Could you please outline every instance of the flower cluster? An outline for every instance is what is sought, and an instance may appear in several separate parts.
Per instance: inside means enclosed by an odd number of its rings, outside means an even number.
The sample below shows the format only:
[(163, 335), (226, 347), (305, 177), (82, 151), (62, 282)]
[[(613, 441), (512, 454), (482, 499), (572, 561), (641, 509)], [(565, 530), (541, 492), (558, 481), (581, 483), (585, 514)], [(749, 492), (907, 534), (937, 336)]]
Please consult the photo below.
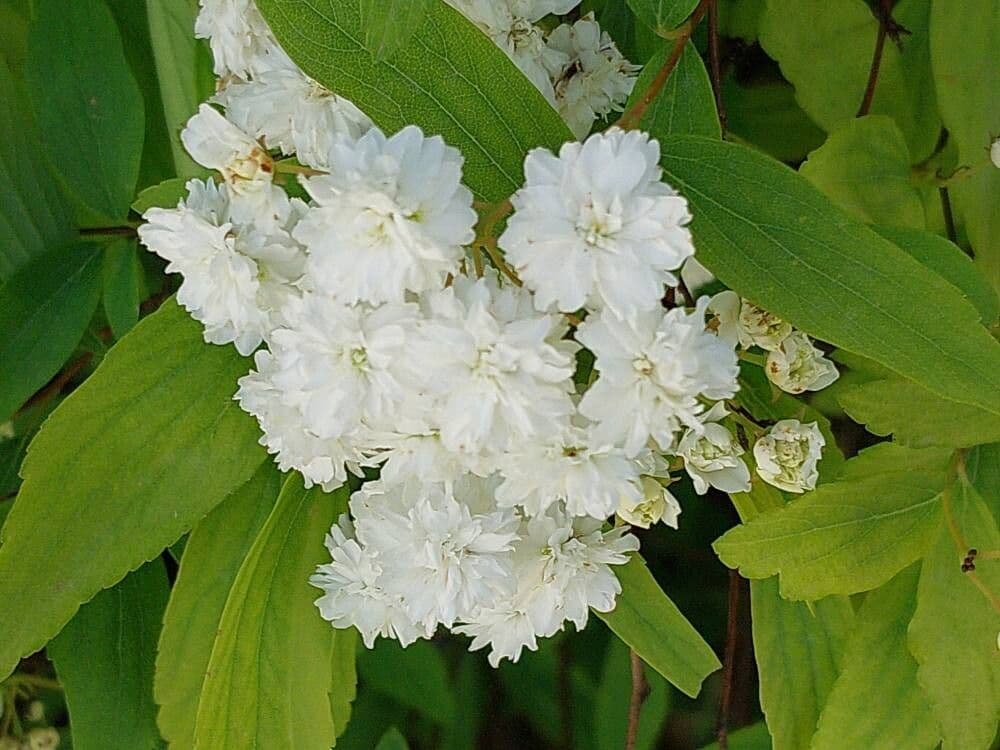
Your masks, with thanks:
[[(537, 148), (525, 160), (525, 185), (510, 199), (510, 215), (501, 237), (481, 236), (495, 222), (480, 218), (462, 178), (463, 155), (413, 125), (386, 136), (345, 101), (319, 88), (288, 61), (249, 0), (204, 0), (198, 31), (210, 37), (225, 86), (188, 123), (181, 138), (194, 159), (217, 173), (215, 179), (189, 181), (188, 194), (175, 208), (150, 208), (139, 231), (142, 242), (182, 277), (177, 299), (204, 327), (205, 340), (254, 356), (254, 369), (240, 380), (235, 398), (261, 425), (261, 440), (283, 471), (298, 471), (307, 485), (333, 491), (353, 479), (361, 486), (326, 539), (332, 560), (311, 579), (324, 593), (316, 605), (335, 627), (356, 627), (369, 647), (380, 636), (408, 643), (446, 628), (472, 636), (472, 648), (491, 647), (491, 663), (518, 656), (571, 623), (582, 629), (591, 610), (610, 611), (621, 588), (611, 566), (624, 564), (639, 545), (626, 526), (676, 525), (680, 507), (669, 491), (671, 469), (685, 468), (697, 490), (748, 491), (750, 475), (724, 403), (738, 392), (737, 343), (705, 297), (685, 307), (662, 302), (694, 251), (687, 201), (661, 179), (659, 145), (645, 134), (611, 129), (553, 153)], [(547, 12), (563, 12), (576, 3), (551, 0), (462, 2), (469, 14), (492, 12), (530, 23), (505, 47), (515, 59), (557, 60), (543, 50), (576, 50), (579, 71), (593, 71), (596, 63), (585, 51), (591, 20), (535, 39), (532, 25)], [(753, 449), (761, 476), (782, 487), (813, 478), (823, 438), (782, 422)], [(805, 369), (782, 323), (749, 315), (740, 332), (785, 354), (791, 379)], [(276, 153), (297, 155), (302, 199), (288, 195)], [(479, 247), (493, 248), (496, 268), (483, 267)]]

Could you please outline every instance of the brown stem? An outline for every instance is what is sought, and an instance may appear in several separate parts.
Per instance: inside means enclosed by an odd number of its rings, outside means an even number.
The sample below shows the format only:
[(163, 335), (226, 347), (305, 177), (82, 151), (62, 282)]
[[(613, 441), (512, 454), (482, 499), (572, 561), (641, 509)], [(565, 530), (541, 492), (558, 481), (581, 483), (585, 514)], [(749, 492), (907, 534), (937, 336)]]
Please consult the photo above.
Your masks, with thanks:
[(741, 583), (739, 573), (735, 570), (729, 570), (728, 613), (723, 671), (719, 710), (717, 721), (717, 739), (720, 750), (728, 750), (728, 732), (732, 701), (738, 631), (737, 627), (740, 603), (740, 589)]
[(632, 687), (628, 715), (628, 721), (626, 737), (624, 746), (625, 750), (634, 750), (637, 741), (639, 724), (642, 707), (650, 692), (650, 688), (645, 676), (644, 667), (642, 660), (635, 651), (630, 651), (630, 664)]
[(876, 10), (876, 14), (879, 24), (873, 56), (868, 79), (862, 102), (856, 117), (866, 116), (870, 111), (878, 79), (887, 35), (898, 43), (902, 34), (911, 33), (892, 18), (892, 7), (895, 0), (879, 0), (879, 5)]
[(637, 127), (646, 111), (665, 85), (683, 53), (685, 46), (692, 36), (697, 25), (705, 14), (713, 0), (702, 0), (690, 18), (679, 30), (672, 49), (667, 59), (653, 80), (637, 101), (625, 110), (616, 125), (623, 129), (631, 129)]
[(709, 0), (708, 7), (708, 45), (710, 69), (710, 74), (720, 126), (724, 137), (727, 130), (727, 115), (722, 90), (722, 84), (721, 61), (719, 48), (718, 11), (718, 0)]

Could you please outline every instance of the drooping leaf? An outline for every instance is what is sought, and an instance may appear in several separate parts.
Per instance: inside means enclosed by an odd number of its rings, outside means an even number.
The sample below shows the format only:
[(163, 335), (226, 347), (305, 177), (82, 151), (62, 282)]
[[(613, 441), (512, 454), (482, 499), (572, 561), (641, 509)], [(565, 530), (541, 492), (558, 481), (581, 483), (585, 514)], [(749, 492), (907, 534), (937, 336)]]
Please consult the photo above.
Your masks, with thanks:
[(68, 4), (59, 0), (36, 0), (30, 32), (26, 77), (43, 140), (55, 166), (75, 197), (89, 210), (88, 220), (111, 223), (124, 218), (135, 191), (144, 139), (144, 107), (141, 93), (126, 60), (117, 26), (107, 6), (100, 0), (79, 0)]
[(465, 155), (464, 180), (481, 200), (503, 200), (522, 185), (524, 156), (531, 147), (544, 146), (554, 150), (573, 138), (559, 116), (498, 47), (461, 14), (441, 1), (432, 3), (421, 24), (388, 60), (375, 61), (366, 50), (359, 0), (318, 0), (312, 4), (291, 0), (260, 0), (259, 6), (284, 49), (311, 77), (354, 102), (387, 134), (416, 123), (428, 134), (438, 134)]
[(447, 666), (443, 655), (433, 643), (426, 641), (418, 641), (404, 649), (395, 641), (383, 639), (377, 642), (375, 650), (362, 650), (357, 658), (360, 677), (367, 685), (392, 698), (399, 703), (417, 711), (426, 718), (444, 727), (456, 718), (456, 704), (448, 676)]
[(330, 557), (322, 542), (329, 528), (346, 509), (348, 491), (346, 487), (329, 496), (317, 487), (306, 491), (301, 476), (295, 472), (288, 477), (273, 510), (252, 545), (236, 577), (225, 604), (197, 710), (194, 749), (291, 747), (297, 750), (328, 750), (338, 736), (331, 709), (333, 651), (336, 641), (332, 628), (320, 616), (313, 603), (318, 594), (308, 580), (317, 565)]
[(254, 473), (267, 456), (257, 443), (257, 425), (231, 400), (235, 382), (250, 366), (230, 347), (205, 345), (200, 326), (172, 301), (142, 321), (110, 351), (93, 375), (59, 405), (32, 442), (22, 468), (23, 482), (15, 508), (4, 527), (0, 547), (0, 627), (0, 675), (8, 675), (20, 657), (38, 650), (67, 622), (79, 606), (172, 543)]
[(118, 340), (125, 335), (138, 321), (143, 280), (137, 245), (135, 239), (119, 239), (109, 244), (104, 250), (103, 269), (103, 296), (104, 310), (112, 331)]
[[(623, 747), (629, 720), (630, 693), (632, 681), (629, 648), (618, 639), (612, 638), (609, 643), (594, 704), (595, 724), (595, 750), (619, 750)], [(635, 748), (645, 750), (653, 748), (667, 718), (670, 695), (670, 690), (665, 680), (656, 672), (644, 664), (644, 671), (650, 691), (643, 705), (637, 732)]]
[[(664, 140), (662, 162), (666, 178), (692, 203), (693, 229), (700, 260), (727, 285), (810, 334), (875, 361), (945, 397), (1000, 415), (1000, 346), (979, 323), (977, 312), (950, 284), (873, 231), (842, 213), (798, 174), (763, 155), (737, 145), (693, 136), (672, 136)], [(935, 300), (933, 305), (913, 305), (915, 299)]]
[(640, 555), (634, 555), (627, 565), (615, 567), (615, 572), (622, 586), (615, 608), (610, 613), (597, 613), (610, 629), (648, 664), (686, 695), (696, 697), (705, 678), (722, 666), (714, 652), (658, 585)]
[(76, 243), (58, 248), (36, 259), (23, 268), (0, 288), (0, 358), (0, 420), (5, 420), (55, 375), (73, 352), (90, 322), (100, 297), (101, 281), (101, 252), (96, 245)]
[(664, 34), (679, 26), (694, 10), (698, 4), (698, 0), (626, 0), (638, 19), (658, 33)]
[[(908, 635), (909, 647), (919, 664), (917, 678), (929, 701), (931, 712), (941, 726), (944, 750), (985, 750), (993, 746), (1000, 716), (1000, 662), (997, 651), (998, 613), (960, 566), (966, 550), (959, 550), (948, 523), (941, 523), (931, 547), (922, 564), (915, 611)], [(954, 488), (949, 506), (955, 526), (964, 544), (981, 551), (1000, 550), (1000, 534), (994, 517), (974, 488), (961, 481)], [(1000, 589), (1000, 562), (982, 559), (974, 572), (995, 597)], [(999, 496), (990, 498), (995, 507)]]
[(910, 179), (910, 156), (902, 134), (894, 121), (885, 115), (871, 115), (851, 120), (832, 132), (822, 147), (811, 153), (800, 169), (801, 173), (834, 202), (863, 221), (923, 229), (925, 225), (924, 209), (919, 192)]
[(193, 747), (196, 713), (209, 662), (226, 602), (238, 572), (253, 542), (273, 508), (281, 488), (282, 476), (272, 462), (265, 462), (246, 484), (236, 490), (195, 526), (188, 540), (166, 612), (158, 649), (154, 690), (159, 709), (158, 724), (165, 739), (178, 748)]
[(203, 40), (194, 38), (194, 26), (198, 8), (195, 0), (146, 0), (149, 30), (167, 129), (170, 135), (170, 145), (176, 174), (182, 178), (200, 176), (206, 171), (192, 160), (181, 144), (180, 133), (185, 122), (196, 113), (199, 104), (207, 99), (214, 91), (211, 56)]
[(910, 750), (931, 750), (938, 746), (939, 736), (936, 722), (928, 709), (927, 701), (916, 682), (917, 664), (906, 648), (907, 627), (914, 611), (918, 565), (898, 573), (889, 583), (867, 595), (858, 613), (856, 628), (846, 647), (841, 673), (829, 694), (811, 750), (840, 750), (844, 748), (906, 748)]
[(75, 235), (71, 211), (47, 166), (48, 162), (40, 142), (38, 130), (29, 108), (24, 101), (7, 64), (3, 62), (0, 66), (0, 130), (3, 136), (0, 140), (0, 281), (10, 278), (16, 271), (30, 260), (73, 239)]
[[(794, 85), (798, 102), (810, 117), (829, 133), (856, 117), (866, 88), (878, 31), (878, 22), (870, 7), (862, 0), (843, 0), (833, 3), (822, 0), (766, 0), (766, 10), (759, 28), (760, 43), (769, 56), (778, 61), (785, 78)], [(920, 160), (930, 153), (938, 138), (940, 124), (929, 76), (928, 41), (928, 0), (903, 0), (894, 7), (893, 17), (910, 31), (900, 49), (891, 42), (885, 44), (871, 112), (891, 116), (903, 132), (914, 160)]]
[(712, 546), (724, 563), (752, 579), (780, 575), (781, 593), (785, 598), (814, 600), (833, 594), (850, 594), (876, 588), (922, 556), (941, 516), (939, 495), (945, 484), (951, 450), (935, 448), (913, 449), (891, 444), (879, 444), (862, 452), (847, 462), (839, 480), (821, 486), (781, 508), (771, 510), (726, 533)]
[(81, 608), (49, 646), (46, 652), (54, 663), (65, 694), (72, 729), (73, 747), (79, 750), (156, 750), (163, 746), (156, 728), (156, 712), (152, 689), (155, 652), (161, 619), (170, 592), (163, 563), (155, 558), (131, 574), (112, 588), (104, 590)]
[[(957, 147), (959, 164), (969, 166), (982, 164), (992, 139), (997, 138), (1000, 127), (1000, 99), (996, 95), (996, 82), (1000, 76), (1000, 60), (995, 52), (1000, 46), (1000, 25), (996, 0), (969, 0), (961, 5), (961, 13), (947, 0), (931, 0), (930, 44), (933, 76), (942, 119)], [(964, 222), (979, 268), (996, 289), (1000, 290), (1000, 171), (987, 164), (971, 176), (956, 182), (950, 191), (958, 218)]]
[[(689, 42), (661, 91), (649, 105), (641, 120), (640, 127), (654, 138), (661, 139), (670, 134), (691, 134), (720, 138), (721, 130), (710, 80), (704, 64), (693, 43)], [(665, 63), (671, 51), (671, 45), (665, 45), (650, 59), (637, 79), (630, 99), (626, 108), (634, 105), (644, 94)]]

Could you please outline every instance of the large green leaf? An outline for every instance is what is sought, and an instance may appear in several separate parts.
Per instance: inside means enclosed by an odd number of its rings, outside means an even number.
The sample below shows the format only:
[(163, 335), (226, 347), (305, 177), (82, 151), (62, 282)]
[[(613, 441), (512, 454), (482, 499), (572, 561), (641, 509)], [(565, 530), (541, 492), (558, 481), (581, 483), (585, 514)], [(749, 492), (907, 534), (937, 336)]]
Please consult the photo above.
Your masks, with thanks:
[(112, 588), (103, 591), (84, 605), (48, 647), (47, 653), (54, 663), (65, 694), (72, 729), (73, 747), (77, 750), (155, 750), (162, 745), (156, 726), (156, 712), (152, 689), (155, 652), (161, 619), (170, 592), (164, 564), (156, 558), (131, 574)]
[[(879, 24), (865, 0), (766, 0), (766, 10), (759, 29), (760, 42), (766, 52), (780, 64), (782, 73), (795, 87), (797, 100), (809, 116), (829, 133), (856, 116), (866, 88)], [(913, 157), (918, 160), (929, 154), (937, 141), (940, 125), (930, 78), (928, 47), (928, 0), (903, 0), (894, 8), (894, 17), (912, 33), (904, 39), (902, 50), (890, 41), (885, 44), (871, 113), (891, 115), (903, 132)]]
[(447, 725), (456, 719), (456, 700), (449, 681), (447, 664), (442, 653), (432, 642), (418, 641), (403, 649), (396, 641), (380, 640), (375, 649), (362, 651), (358, 658), (358, 667), (361, 678), (365, 684), (392, 698), (401, 704), (417, 711), (426, 718), (442, 726)]
[(0, 419), (5, 421), (54, 375), (73, 352), (90, 322), (100, 297), (101, 281), (101, 254), (98, 246), (87, 244), (70, 244), (39, 257), (21, 270), (0, 288), (0, 360), (4, 363), (0, 370)]
[[(922, 564), (914, 617), (909, 629), (909, 646), (919, 664), (917, 679), (929, 699), (932, 713), (941, 724), (944, 750), (986, 750), (992, 746), (1000, 715), (1000, 659), (997, 652), (998, 614), (960, 567), (963, 551), (959, 553), (948, 526), (942, 522), (931, 548)], [(955, 488), (953, 503), (954, 522), (965, 543), (980, 551), (1000, 550), (1000, 538), (995, 519), (975, 489), (960, 481)], [(983, 560), (976, 565), (976, 574), (995, 597), (1000, 588), (1000, 562)], [(995, 496), (990, 499), (996, 505), (1000, 497)]]
[(26, 78), (43, 140), (54, 164), (76, 198), (91, 212), (87, 220), (111, 222), (124, 218), (135, 191), (144, 140), (144, 107), (141, 93), (126, 60), (117, 26), (107, 6), (100, 0), (76, 0), (70, 4), (60, 0), (36, 0), (29, 38)]
[(892, 444), (880, 444), (866, 450), (846, 463), (840, 479), (822, 486), (782, 508), (773, 509), (726, 533), (712, 545), (724, 563), (752, 579), (780, 575), (781, 592), (786, 598), (814, 600), (833, 594), (850, 594), (875, 588), (886, 582), (900, 570), (921, 557), (940, 518), (939, 494), (946, 483), (950, 449), (912, 449)]
[(196, 713), (210, 658), (228, 596), (238, 572), (253, 542), (273, 508), (281, 489), (282, 477), (273, 463), (266, 461), (246, 484), (235, 491), (194, 527), (188, 539), (166, 613), (158, 650), (154, 690), (159, 707), (158, 724), (163, 735), (176, 749), (193, 747)]
[[(983, 164), (990, 141), (1000, 135), (1000, 99), (996, 94), (996, 81), (1000, 79), (1000, 6), (996, 0), (966, 0), (959, 9), (949, 0), (932, 0), (930, 34), (933, 74), (941, 115), (951, 137), (957, 144), (960, 163), (967, 166)], [(964, 222), (977, 262), (994, 287), (1000, 291), (1000, 171), (987, 164), (972, 176), (957, 182), (951, 189), (956, 211)]]
[(623, 589), (613, 610), (608, 613), (597, 613), (610, 629), (648, 664), (686, 695), (696, 697), (705, 678), (722, 666), (715, 653), (662, 590), (639, 555), (634, 555), (628, 564), (614, 569)]
[(682, 23), (693, 11), (698, 4), (698, 0), (626, 0), (638, 19), (658, 33), (668, 33)]
[(864, 748), (868, 750), (931, 750), (937, 746), (939, 739), (937, 724), (916, 681), (917, 664), (906, 648), (907, 627), (914, 610), (918, 565), (901, 572), (881, 588), (868, 594), (857, 616), (857, 627), (847, 645), (840, 676), (834, 685), (820, 719), (818, 730), (811, 746), (812, 750), (841, 750), (845, 748)]
[(465, 157), (464, 180), (479, 198), (495, 201), (506, 198), (523, 183), (523, 159), (529, 148), (542, 145), (554, 150), (573, 137), (552, 107), (494, 43), (454, 9), (439, 0), (431, 4), (421, 24), (388, 60), (376, 60), (367, 52), (359, 0), (316, 0), (307, 4), (293, 0), (260, 0), (258, 4), (287, 53), (314, 79), (354, 102), (386, 132), (393, 132), (409, 124), (417, 124), (429, 134), (440, 134), (449, 144), (460, 149)]
[(879, 114), (850, 120), (833, 132), (821, 147), (809, 155), (808, 159), (800, 168), (801, 173), (833, 201), (864, 222), (925, 228), (924, 210), (919, 191), (911, 181), (909, 152), (899, 128), (891, 118)]
[[(694, 134), (708, 137), (721, 138), (721, 130), (710, 80), (704, 64), (693, 43), (689, 42), (661, 91), (648, 107), (641, 120), (640, 126), (654, 138), (661, 139), (670, 134)], [(627, 107), (631, 107), (643, 96), (671, 53), (672, 45), (665, 45), (647, 63), (637, 80)]]
[(210, 657), (195, 725), (195, 748), (295, 748), (299, 750), (328, 750), (338, 735), (331, 709), (334, 647), (337, 641), (330, 625), (322, 620), (313, 603), (318, 593), (309, 583), (309, 575), (329, 556), (322, 539), (346, 507), (348, 492), (346, 486), (330, 496), (318, 488), (304, 489), (302, 477), (295, 472), (286, 481), (274, 509), (258, 535), (236, 577), (222, 613), (218, 634)]
[[(664, 141), (662, 163), (666, 177), (691, 203), (694, 217), (693, 228), (699, 259), (728, 286), (815, 336), (873, 360), (939, 394), (1000, 416), (1000, 346), (979, 323), (976, 311), (949, 283), (888, 241), (836, 208), (800, 175), (765, 156), (741, 146), (693, 136), (672, 136)], [(933, 300), (933, 304), (917, 305), (913, 300)]]
[(32, 258), (73, 239), (75, 235), (71, 211), (47, 167), (48, 161), (40, 144), (37, 128), (6, 63), (1, 63), (0, 68), (0, 140), (0, 280), (6, 279)]
[(197, 111), (198, 105), (212, 94), (214, 86), (211, 57), (204, 41), (194, 38), (194, 25), (198, 9), (196, 0), (146, 0), (150, 37), (167, 129), (170, 135), (170, 145), (176, 174), (181, 177), (200, 176), (205, 171), (190, 158), (180, 140), (180, 133), (185, 122)]
[(235, 382), (250, 366), (230, 348), (204, 344), (200, 325), (172, 301), (141, 322), (109, 352), (97, 370), (55, 410), (33, 441), (22, 468), (23, 483), (16, 506), (4, 527), (0, 547), (0, 630), (0, 676), (8, 675), (20, 657), (40, 649), (69, 619), (79, 606), (175, 541), (235, 489), (244, 484), (267, 457), (257, 442), (257, 424), (231, 400)]

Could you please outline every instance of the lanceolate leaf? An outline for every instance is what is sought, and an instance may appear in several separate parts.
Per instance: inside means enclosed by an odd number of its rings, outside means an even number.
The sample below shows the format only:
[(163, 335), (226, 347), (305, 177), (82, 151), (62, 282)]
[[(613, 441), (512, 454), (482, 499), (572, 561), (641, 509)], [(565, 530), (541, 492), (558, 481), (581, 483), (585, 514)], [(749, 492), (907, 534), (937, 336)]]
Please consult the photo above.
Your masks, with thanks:
[(55, 166), (75, 196), (101, 221), (114, 221), (124, 218), (136, 187), (144, 136), (144, 108), (140, 91), (125, 59), (119, 32), (107, 6), (99, 0), (77, 0), (69, 4), (58, 0), (38, 0), (30, 32), (26, 76), (44, 142)]
[(622, 640), (646, 662), (682, 692), (691, 697), (696, 697), (705, 678), (722, 666), (714, 652), (662, 590), (639, 555), (634, 555), (630, 562), (614, 569), (623, 588), (615, 607), (610, 613), (597, 613), (618, 637)]
[(81, 604), (171, 544), (234, 490), (245, 483), (267, 456), (257, 443), (257, 424), (231, 400), (235, 382), (250, 366), (231, 348), (204, 344), (200, 325), (172, 301), (140, 323), (109, 353), (95, 373), (57, 408), (32, 443), (22, 469), (24, 480), (15, 507), (3, 529), (0, 551), (0, 624), (0, 675), (8, 675), (21, 656), (35, 652), (55, 635)]
[[(927, 696), (934, 715), (941, 725), (944, 750), (987, 750), (995, 739), (1000, 715), (1000, 659), (997, 652), (998, 613), (960, 567), (965, 550), (959, 550), (946, 523), (942, 523), (921, 568), (915, 615), (909, 629), (909, 646), (919, 664), (917, 678)], [(975, 489), (960, 481), (954, 489), (950, 505), (954, 523), (963, 543), (982, 552), (1000, 550), (1000, 537), (995, 519)], [(976, 566), (976, 574), (993, 595), (1000, 590), (1000, 561), (983, 559)], [(999, 497), (990, 498), (995, 505)]]
[(162, 561), (155, 559), (131, 574), (112, 588), (103, 591), (81, 609), (47, 648), (47, 653), (54, 663), (65, 694), (72, 729), (73, 747), (77, 750), (156, 750), (162, 746), (155, 722), (156, 712), (152, 691), (155, 651), (162, 615), (170, 592)]
[(449, 144), (460, 149), (465, 157), (464, 180), (479, 198), (495, 201), (506, 198), (523, 183), (523, 158), (530, 148), (542, 145), (554, 150), (573, 137), (552, 107), (495, 44), (455, 10), (440, 0), (431, 3), (422, 23), (388, 60), (374, 60), (366, 48), (360, 0), (317, 0), (308, 4), (292, 0), (260, 0), (259, 6), (285, 50), (311, 77), (354, 102), (386, 132), (394, 132), (409, 124), (417, 124), (430, 134), (440, 134)]
[[(689, 42), (663, 88), (648, 107), (641, 120), (641, 128), (659, 140), (670, 134), (690, 134), (721, 138), (721, 130), (710, 80), (704, 64), (693, 43)], [(662, 48), (644, 67), (636, 82), (628, 106), (632, 106), (646, 91), (665, 63), (671, 51), (671, 45), (664, 44)]]
[(217, 748), (295, 748), (299, 750), (328, 750), (337, 736), (330, 703), (335, 636), (329, 624), (322, 620), (313, 603), (319, 594), (307, 581), (317, 565), (330, 557), (323, 544), (324, 535), (346, 507), (348, 491), (346, 487), (329, 496), (317, 488), (305, 491), (301, 476), (293, 473), (286, 481), (274, 509), (255, 540), (236, 577), (223, 611), (218, 634), (210, 658), (195, 725), (195, 749), (213, 750)]
[(246, 484), (235, 491), (195, 527), (188, 539), (166, 613), (157, 655), (155, 697), (159, 706), (158, 723), (164, 737), (176, 748), (189, 748), (193, 746), (196, 711), (225, 605), (235, 578), (254, 540), (274, 506), (281, 488), (282, 476), (273, 463), (266, 461)]
[[(947, 282), (876, 233), (842, 213), (795, 172), (765, 156), (737, 145), (691, 136), (672, 136), (663, 143), (665, 177), (692, 203), (693, 226), (699, 259), (726, 284), (816, 337), (872, 359), (941, 395), (1000, 416), (1000, 346), (980, 324), (975, 309)], [(914, 300), (934, 300), (928, 304), (914, 304)]]
[(906, 748), (910, 750), (933, 750), (939, 743), (937, 723), (916, 680), (917, 665), (906, 648), (907, 627), (914, 610), (916, 582), (919, 566), (911, 566), (879, 589), (868, 594), (858, 614), (855, 632), (847, 644), (841, 674), (834, 685), (820, 719), (819, 728), (811, 745), (812, 750), (841, 750), (845, 748)]
[(91, 320), (100, 297), (101, 281), (101, 251), (96, 245), (74, 243), (54, 250), (32, 261), (0, 288), (0, 378), (0, 419), (5, 421), (57, 372), (73, 352)]
[(105, 248), (103, 267), (103, 304), (106, 317), (116, 338), (120, 339), (137, 323), (140, 309), (143, 268), (139, 260), (137, 243), (134, 239), (124, 238), (112, 242)]
[(846, 463), (840, 480), (821, 486), (784, 507), (767, 512), (727, 533), (713, 544), (722, 561), (750, 578), (765, 578), (779, 573), (782, 596), (794, 599), (818, 599), (831, 594), (850, 594), (878, 587), (922, 555), (940, 519), (939, 494), (945, 485), (950, 449), (910, 449), (892, 444), (880, 444), (864, 451)]

